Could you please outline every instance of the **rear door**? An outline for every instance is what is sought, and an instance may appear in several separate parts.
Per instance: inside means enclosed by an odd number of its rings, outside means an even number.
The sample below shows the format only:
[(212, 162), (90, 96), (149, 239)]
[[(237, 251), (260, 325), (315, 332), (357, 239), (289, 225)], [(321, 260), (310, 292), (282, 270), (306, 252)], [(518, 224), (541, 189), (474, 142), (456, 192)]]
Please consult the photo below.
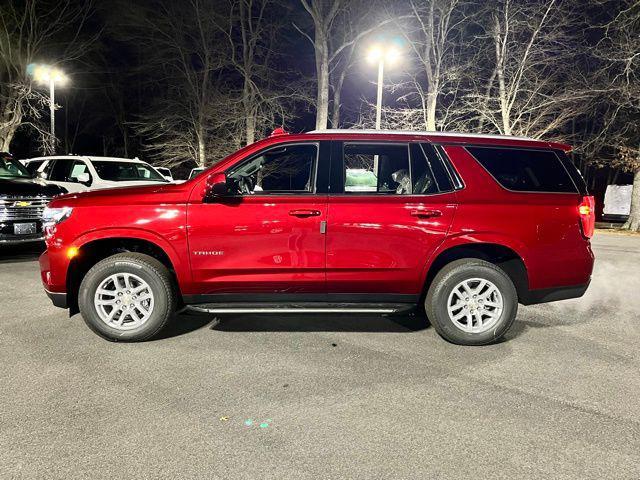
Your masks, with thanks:
[(331, 179), (327, 224), (327, 287), (329, 294), (363, 294), (365, 300), (380, 301), (414, 301), (420, 293), (422, 274), (428, 258), (444, 239), (452, 222), (456, 207), (456, 201), (451, 180), (435, 150), (430, 144), (408, 143), (335, 141), (332, 147)]

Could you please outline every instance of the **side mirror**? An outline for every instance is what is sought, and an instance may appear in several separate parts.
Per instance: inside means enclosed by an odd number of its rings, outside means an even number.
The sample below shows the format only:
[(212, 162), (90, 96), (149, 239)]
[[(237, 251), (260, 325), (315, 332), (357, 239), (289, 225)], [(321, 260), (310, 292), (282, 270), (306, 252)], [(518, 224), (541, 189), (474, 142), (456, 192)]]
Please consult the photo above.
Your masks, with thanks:
[(227, 183), (227, 179), (225, 173), (212, 173), (207, 179), (206, 183), (205, 198), (212, 199), (228, 196), (231, 195)]
[(89, 185), (91, 181), (91, 177), (89, 173), (82, 173), (77, 176), (77, 181), (80, 183), (87, 185)]
[(173, 182), (173, 180), (172, 176), (168, 175), (163, 175), (164, 179), (170, 182)]

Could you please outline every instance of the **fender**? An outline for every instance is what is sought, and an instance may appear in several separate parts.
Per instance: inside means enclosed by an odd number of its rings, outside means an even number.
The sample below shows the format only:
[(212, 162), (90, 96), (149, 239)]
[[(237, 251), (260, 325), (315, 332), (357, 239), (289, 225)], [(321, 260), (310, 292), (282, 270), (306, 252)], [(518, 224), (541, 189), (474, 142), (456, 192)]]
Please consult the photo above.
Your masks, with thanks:
[(119, 228), (106, 227), (91, 231), (83, 234), (75, 238), (70, 244), (79, 248), (93, 241), (105, 239), (112, 240), (116, 238), (138, 239), (147, 241), (155, 245), (166, 253), (173, 266), (179, 282), (185, 286), (191, 283), (191, 274), (188, 262), (185, 262), (179, 252), (177, 252), (174, 246), (163, 237), (152, 231), (140, 228), (131, 227)]
[(495, 232), (491, 231), (474, 231), (470, 232), (461, 232), (449, 235), (443, 241), (432, 253), (426, 262), (421, 275), (421, 284), (424, 285), (431, 267), (440, 254), (451, 248), (466, 245), (494, 244), (509, 248), (517, 254), (525, 266), (525, 268), (529, 273), (529, 267), (525, 259), (528, 249), (524, 243), (513, 237)]

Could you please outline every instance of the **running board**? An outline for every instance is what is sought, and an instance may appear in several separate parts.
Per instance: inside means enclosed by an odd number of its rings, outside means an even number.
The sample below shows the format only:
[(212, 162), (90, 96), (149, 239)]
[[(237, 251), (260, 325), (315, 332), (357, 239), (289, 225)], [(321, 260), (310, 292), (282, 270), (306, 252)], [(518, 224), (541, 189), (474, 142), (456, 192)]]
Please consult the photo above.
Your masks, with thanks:
[(270, 314), (274, 313), (281, 314), (328, 313), (361, 313), (392, 314), (410, 310), (415, 306), (411, 304), (374, 304), (370, 305), (358, 304), (330, 304), (308, 303), (284, 304), (230, 304), (214, 304), (188, 305), (185, 309), (201, 313), (218, 314), (256, 313), (257, 314)]

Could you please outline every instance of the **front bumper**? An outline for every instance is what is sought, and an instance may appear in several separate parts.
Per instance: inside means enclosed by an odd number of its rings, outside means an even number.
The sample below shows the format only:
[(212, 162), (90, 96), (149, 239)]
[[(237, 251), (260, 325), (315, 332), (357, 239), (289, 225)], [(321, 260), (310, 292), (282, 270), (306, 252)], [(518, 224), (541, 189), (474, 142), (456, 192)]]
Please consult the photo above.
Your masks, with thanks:
[(53, 253), (46, 249), (41, 255), (39, 260), (41, 279), (45, 292), (55, 306), (63, 308), (68, 308), (66, 279), (66, 272), (68, 264), (67, 259), (62, 255)]
[(0, 244), (5, 245), (15, 245), (28, 243), (41, 242), (45, 240), (42, 234), (31, 236), (27, 236), (23, 235), (19, 236), (11, 235), (12, 236), (4, 235), (0, 235)]
[[(44, 237), (41, 220), (39, 219), (26, 218), (22, 219), (12, 219), (8, 220), (6, 219), (0, 220), (0, 244), (19, 244), (33, 242), (43, 241)], [(35, 223), (35, 232), (31, 234), (16, 235), (14, 232), (14, 224), (19, 224), (22, 223)]]

